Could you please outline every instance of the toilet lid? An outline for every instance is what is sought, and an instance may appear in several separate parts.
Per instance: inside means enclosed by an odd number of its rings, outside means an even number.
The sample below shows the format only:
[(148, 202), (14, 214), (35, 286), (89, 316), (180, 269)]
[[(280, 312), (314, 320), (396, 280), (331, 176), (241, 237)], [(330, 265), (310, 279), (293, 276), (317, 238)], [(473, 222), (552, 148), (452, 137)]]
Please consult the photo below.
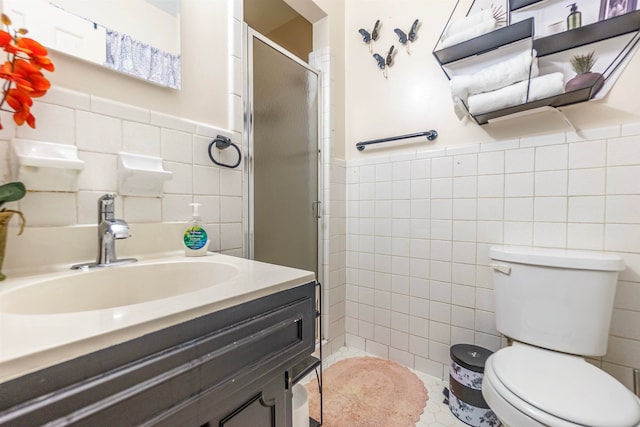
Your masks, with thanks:
[(579, 357), (526, 346), (512, 346), (500, 350), (493, 355), (492, 368), (496, 376), (507, 389), (524, 401), (544, 412), (567, 421), (582, 425), (609, 427), (636, 426), (640, 421), (640, 405), (631, 392), (615, 379)]

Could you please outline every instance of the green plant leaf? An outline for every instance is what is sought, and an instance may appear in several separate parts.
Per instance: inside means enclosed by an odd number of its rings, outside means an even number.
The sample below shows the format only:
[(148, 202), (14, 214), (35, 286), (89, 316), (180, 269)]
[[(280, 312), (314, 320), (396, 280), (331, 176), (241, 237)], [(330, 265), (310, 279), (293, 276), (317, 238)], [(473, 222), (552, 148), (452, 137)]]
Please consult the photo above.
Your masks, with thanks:
[(0, 206), (7, 202), (17, 201), (21, 199), (25, 196), (26, 192), (26, 188), (22, 182), (12, 182), (0, 186)]
[(577, 74), (583, 74), (591, 71), (591, 69), (597, 60), (597, 58), (595, 55), (595, 51), (592, 51), (586, 54), (581, 54), (575, 55), (570, 58), (570, 63), (572, 67)]

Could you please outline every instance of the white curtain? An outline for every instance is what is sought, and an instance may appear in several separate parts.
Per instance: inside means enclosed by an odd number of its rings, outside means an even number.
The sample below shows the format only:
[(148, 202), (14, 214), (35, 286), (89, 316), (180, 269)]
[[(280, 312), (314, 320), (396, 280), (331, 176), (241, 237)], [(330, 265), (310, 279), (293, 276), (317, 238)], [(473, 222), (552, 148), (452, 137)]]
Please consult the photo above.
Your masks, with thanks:
[(181, 65), (180, 56), (169, 53), (134, 39), (128, 35), (119, 33), (112, 30), (106, 29), (107, 39), (106, 66), (125, 73), (162, 85), (176, 89), (180, 89), (180, 77)]

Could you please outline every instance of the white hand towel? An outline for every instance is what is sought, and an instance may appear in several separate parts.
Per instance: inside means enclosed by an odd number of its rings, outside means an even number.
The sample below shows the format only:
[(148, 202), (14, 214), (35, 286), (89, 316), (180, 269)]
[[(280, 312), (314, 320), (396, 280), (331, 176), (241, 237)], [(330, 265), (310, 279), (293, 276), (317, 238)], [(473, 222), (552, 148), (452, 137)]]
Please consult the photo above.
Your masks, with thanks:
[[(561, 72), (556, 72), (531, 79), (530, 83), (526, 80), (494, 91), (477, 94), (469, 96), (468, 101), (468, 107), (469, 111), (472, 115), (476, 115), (498, 110), (514, 106), (563, 93), (564, 89), (564, 76)], [(529, 83), (529, 95), (527, 98), (527, 86)]]
[(483, 22), (490, 21), (495, 21), (492, 9), (485, 9), (478, 12), (455, 20), (451, 22), (445, 33), (443, 37), (444, 38), (459, 32), (465, 31), (469, 28), (479, 24)]
[(536, 51), (527, 50), (507, 60), (488, 67), (473, 74), (456, 76), (451, 78), (450, 83), (452, 95), (466, 101), (469, 95), (495, 90), (529, 78), (537, 77), (539, 74), (536, 55)]
[(447, 32), (447, 36), (443, 38), (441, 44), (443, 48), (446, 47), (451, 46), (484, 34), (490, 32), (496, 28), (496, 22), (493, 17), (489, 20), (480, 22), (476, 24), (456, 32)]
[(564, 93), (564, 87), (565, 83), (564, 78), (564, 74), (560, 72), (556, 72), (541, 76), (540, 76), (532, 80), (532, 82), (536, 82), (530, 86), (528, 98), (525, 102), (529, 102), (545, 98)]

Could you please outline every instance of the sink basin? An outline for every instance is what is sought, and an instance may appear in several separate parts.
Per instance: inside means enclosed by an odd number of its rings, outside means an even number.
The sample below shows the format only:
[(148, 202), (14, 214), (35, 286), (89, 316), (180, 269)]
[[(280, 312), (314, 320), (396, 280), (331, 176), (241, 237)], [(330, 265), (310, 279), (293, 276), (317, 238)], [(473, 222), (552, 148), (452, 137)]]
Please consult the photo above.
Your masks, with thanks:
[(70, 313), (106, 309), (148, 302), (177, 296), (215, 286), (237, 275), (239, 270), (233, 265), (208, 261), (179, 261), (166, 263), (131, 264), (86, 271), (77, 271), (53, 278), (45, 279), (8, 291), (0, 296), (0, 312), (10, 314), (22, 314), (26, 315)]

